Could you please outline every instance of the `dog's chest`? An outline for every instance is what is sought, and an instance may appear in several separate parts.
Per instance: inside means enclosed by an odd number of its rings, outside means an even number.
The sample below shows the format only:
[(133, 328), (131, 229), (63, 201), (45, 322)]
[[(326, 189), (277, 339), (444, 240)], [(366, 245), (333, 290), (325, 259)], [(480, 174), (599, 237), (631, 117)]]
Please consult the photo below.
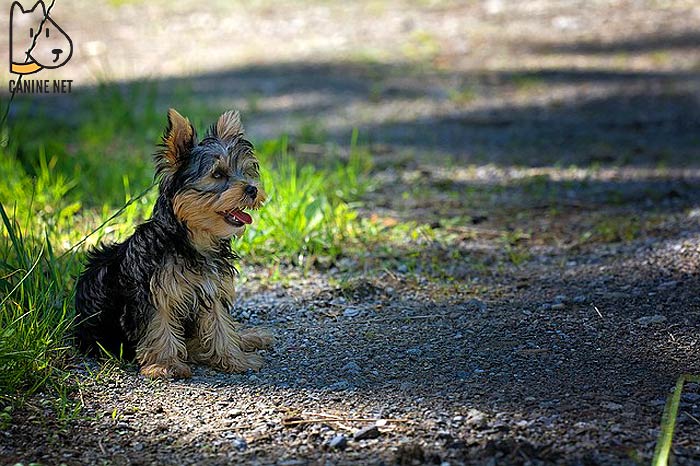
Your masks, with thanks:
[(166, 263), (159, 273), (155, 275), (151, 286), (154, 304), (158, 310), (175, 313), (182, 318), (191, 318), (202, 312), (206, 312), (220, 306), (228, 308), (232, 305), (235, 296), (234, 277), (230, 271), (214, 264), (203, 264), (193, 267), (189, 267), (180, 262), (174, 260)]

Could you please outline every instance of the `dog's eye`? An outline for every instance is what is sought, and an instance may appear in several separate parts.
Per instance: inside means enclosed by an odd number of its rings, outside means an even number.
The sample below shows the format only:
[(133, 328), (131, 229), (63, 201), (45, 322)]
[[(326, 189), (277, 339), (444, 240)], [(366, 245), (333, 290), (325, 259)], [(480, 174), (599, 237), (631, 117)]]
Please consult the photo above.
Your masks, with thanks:
[(218, 180), (227, 178), (227, 174), (221, 171), (216, 170), (218, 171), (213, 172), (211, 176), (213, 178)]

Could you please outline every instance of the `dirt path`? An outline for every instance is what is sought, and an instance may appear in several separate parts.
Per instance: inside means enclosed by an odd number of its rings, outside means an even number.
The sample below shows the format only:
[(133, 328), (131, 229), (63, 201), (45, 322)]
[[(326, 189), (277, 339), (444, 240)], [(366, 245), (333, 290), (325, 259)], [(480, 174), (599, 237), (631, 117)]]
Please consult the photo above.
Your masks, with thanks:
[[(170, 11), (155, 2), (93, 11), (99, 29), (82, 28), (76, 43), (105, 42), (105, 31), (125, 46), (109, 56), (116, 77), (143, 77), (148, 69), (171, 76), (158, 81), (163, 107), (181, 98), (206, 104), (242, 107), (250, 135), (260, 139), (286, 131), (312, 139), (346, 144), (355, 126), (374, 150), (373, 190), (366, 195), (362, 214), (429, 224), (442, 240), (426, 235), (399, 241), (375, 256), (346, 258), (303, 276), (300, 270), (284, 270), (285, 282), (269, 284), (263, 271), (247, 269), (237, 314), (243, 322), (272, 326), (279, 340), (261, 373), (229, 376), (199, 368), (191, 381), (148, 383), (129, 370), (111, 369), (95, 379), (80, 367), (85, 418), (63, 426), (30, 409), (31, 421), (2, 433), (0, 457), (5, 462), (140, 464), (223, 464), (229, 462), (272, 464), (635, 464), (651, 457), (666, 396), (681, 372), (699, 373), (700, 281), (700, 109), (698, 105), (700, 8), (693, 2), (517, 2), (435, 2), (423, 7), (355, 2), (351, 6), (260, 3), (247, 11), (221, 4), (201, 16), (185, 2)], [(683, 398), (674, 449), (677, 464), (700, 464), (700, 386), (690, 383)], [(159, 69), (131, 38), (145, 35), (165, 59)], [(251, 24), (245, 48), (232, 40), (240, 24)], [(62, 112), (78, 104), (69, 99), (50, 102)], [(377, 424), (368, 438), (353, 439), (357, 430)], [(195, 50), (205, 50), (192, 69), (186, 66)], [(149, 28), (151, 17), (158, 17), (167, 28)], [(86, 65), (100, 53), (75, 58)], [(131, 75), (125, 57), (133, 58)]]

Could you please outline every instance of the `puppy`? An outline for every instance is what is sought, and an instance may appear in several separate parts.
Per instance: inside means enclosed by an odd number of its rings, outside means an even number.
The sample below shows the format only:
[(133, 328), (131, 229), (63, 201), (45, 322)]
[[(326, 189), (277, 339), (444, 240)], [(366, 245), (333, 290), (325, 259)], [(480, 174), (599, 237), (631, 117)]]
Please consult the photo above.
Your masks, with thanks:
[(155, 156), (156, 175), (160, 180), (158, 197), (151, 218), (136, 228), (134, 234), (124, 242), (101, 246), (89, 252), (86, 268), (78, 280), (76, 293), (77, 327), (76, 337), (80, 348), (89, 353), (98, 353), (102, 350), (137, 360), (142, 375), (152, 378), (184, 378), (192, 376), (188, 362), (204, 363), (226, 372), (241, 372), (262, 367), (262, 358), (255, 350), (269, 348), (273, 338), (268, 332), (257, 329), (239, 330), (229, 313), (235, 299), (234, 278), (237, 273), (232, 261), (237, 258), (231, 248), (230, 239), (243, 234), (247, 225), (253, 221), (249, 211), (260, 208), (267, 196), (259, 182), (259, 166), (252, 144), (245, 139), (238, 112), (223, 113), (201, 141), (187, 118), (170, 108), (161, 147)]

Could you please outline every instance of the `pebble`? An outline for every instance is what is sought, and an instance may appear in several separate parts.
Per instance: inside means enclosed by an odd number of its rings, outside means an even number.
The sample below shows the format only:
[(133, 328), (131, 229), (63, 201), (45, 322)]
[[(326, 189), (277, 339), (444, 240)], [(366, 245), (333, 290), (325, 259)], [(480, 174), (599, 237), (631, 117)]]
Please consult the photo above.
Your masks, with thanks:
[(483, 426), (486, 422), (486, 414), (477, 409), (473, 408), (467, 412), (466, 418), (466, 424), (471, 426), (478, 427)]
[(404, 264), (402, 263), (397, 266), (397, 272), (400, 273), (404, 274), (408, 272), (408, 267)]
[(361, 368), (356, 362), (352, 361), (348, 363), (342, 368), (343, 371), (353, 375), (357, 375), (361, 372)]
[(247, 448), (247, 443), (244, 438), (237, 437), (232, 440), (232, 444), (235, 449), (242, 452), (246, 450)]
[(361, 429), (355, 432), (353, 436), (354, 440), (358, 440), (373, 439), (379, 437), (381, 433), (380, 432), (376, 425), (372, 425)]
[(347, 438), (343, 435), (336, 435), (329, 443), (330, 448), (342, 450), (343, 449), (347, 446)]
[(620, 404), (612, 402), (608, 402), (603, 405), (604, 408), (611, 410), (620, 410), (624, 407)]
[(657, 288), (660, 291), (675, 289), (678, 285), (678, 281), (668, 281), (660, 284)]
[(406, 354), (410, 355), (411, 356), (419, 356), (422, 354), (422, 350), (419, 348), (411, 348), (406, 350)]
[(551, 307), (552, 310), (561, 310), (566, 308), (566, 306), (563, 302), (559, 302), (559, 303), (552, 304)]
[(333, 391), (339, 391), (346, 390), (350, 388), (350, 383), (344, 380), (340, 380), (328, 386), (328, 390)]
[(481, 312), (485, 312), (487, 309), (487, 304), (482, 301), (478, 299), (474, 298), (466, 302), (465, 304), (468, 310), (476, 311)]
[(346, 308), (343, 312), (343, 316), (346, 317), (353, 317), (358, 316), (361, 312), (361, 310), (356, 308), (350, 307)]
[(573, 302), (579, 304), (584, 303), (589, 300), (588, 299), (587, 296), (583, 295), (578, 295), (573, 298)]
[(568, 297), (565, 295), (557, 295), (556, 297), (555, 295), (554, 302), (557, 304), (564, 303), (568, 301)]
[(242, 410), (238, 409), (232, 409), (228, 411), (227, 416), (227, 417), (232, 418), (238, 417), (239, 416), (243, 414)]
[(661, 323), (666, 321), (667, 319), (665, 316), (661, 315), (654, 315), (652, 316), (645, 316), (638, 319), (637, 318), (637, 323), (640, 325), (645, 327), (652, 324)]

